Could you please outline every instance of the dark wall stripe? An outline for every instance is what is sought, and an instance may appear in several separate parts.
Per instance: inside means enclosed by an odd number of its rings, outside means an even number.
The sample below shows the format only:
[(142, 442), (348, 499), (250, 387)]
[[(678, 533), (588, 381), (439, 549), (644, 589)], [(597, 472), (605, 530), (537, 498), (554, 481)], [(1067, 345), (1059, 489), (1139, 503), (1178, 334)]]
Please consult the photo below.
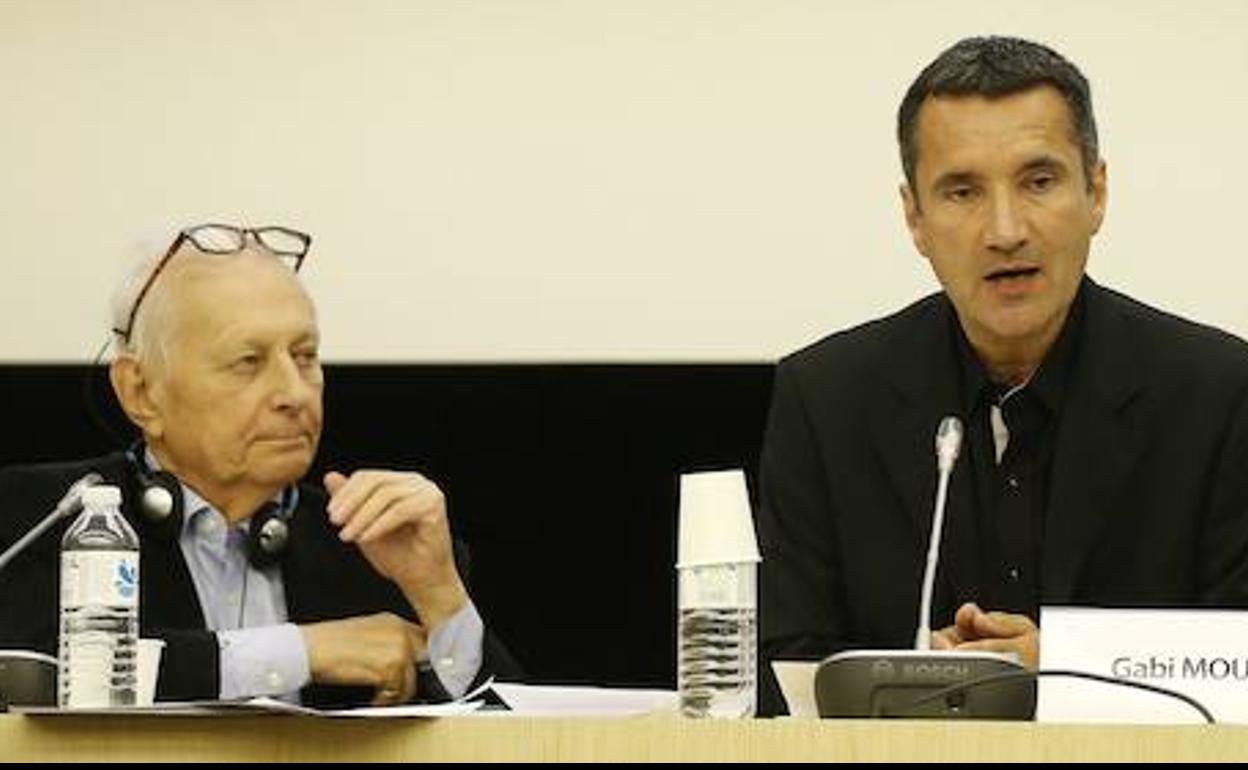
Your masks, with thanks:
[[(674, 682), (675, 612), (674, 553), (678, 476), (682, 471), (737, 466), (755, 469), (771, 387), (772, 366), (759, 364), (733, 365), (341, 365), (327, 367), (326, 424), (317, 470), (385, 466), (419, 470), (437, 481), (448, 495), (453, 526), (472, 548), (473, 594), (486, 617), (538, 681), (671, 686)], [(13, 414), (0, 443), (0, 464), (91, 456), (115, 448), (117, 442), (93, 424), (83, 398), (84, 382), (91, 374), (93, 399), (115, 430), (126, 424), (111, 397), (103, 369), (54, 365), (0, 365), (0, 395)]]

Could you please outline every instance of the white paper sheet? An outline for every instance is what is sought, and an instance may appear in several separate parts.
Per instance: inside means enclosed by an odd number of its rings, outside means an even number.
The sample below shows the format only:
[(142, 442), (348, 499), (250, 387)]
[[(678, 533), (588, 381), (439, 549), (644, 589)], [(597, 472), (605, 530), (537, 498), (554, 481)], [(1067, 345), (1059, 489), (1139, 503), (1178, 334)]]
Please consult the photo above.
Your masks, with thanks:
[(772, 666), (788, 708), (791, 717), (818, 718), (818, 713), (814, 690), (814, 677), (819, 664), (815, 661), (772, 661)]
[(677, 692), (668, 690), (610, 688), (579, 686), (547, 686), (495, 683), (492, 689), (517, 716), (624, 716), (658, 712), (675, 712), (678, 702)]

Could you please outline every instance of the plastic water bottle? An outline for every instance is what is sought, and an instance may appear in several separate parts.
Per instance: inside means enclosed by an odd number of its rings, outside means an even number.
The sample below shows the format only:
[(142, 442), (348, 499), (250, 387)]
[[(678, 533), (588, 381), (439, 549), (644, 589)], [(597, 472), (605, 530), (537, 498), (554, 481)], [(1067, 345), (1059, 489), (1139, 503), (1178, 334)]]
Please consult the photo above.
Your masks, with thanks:
[(678, 680), (681, 712), (686, 716), (701, 717), (743, 718), (753, 716), (756, 708), (757, 677), (756, 672), (757, 621), (756, 598), (756, 564), (752, 562), (687, 567), (679, 571)]
[(139, 540), (120, 511), (121, 493), (116, 486), (96, 486), (87, 488), (82, 495), (83, 511), (62, 537), (61, 552), (59, 656), (59, 705), (63, 708), (99, 708), (135, 704), (136, 693), (139, 580)]
[(733, 470), (683, 474), (681, 478), (679, 535), (677, 569), (678, 581), (677, 675), (681, 713), (688, 716), (738, 718), (752, 717), (756, 709), (757, 590), (756, 575), (759, 557), (743, 470)]

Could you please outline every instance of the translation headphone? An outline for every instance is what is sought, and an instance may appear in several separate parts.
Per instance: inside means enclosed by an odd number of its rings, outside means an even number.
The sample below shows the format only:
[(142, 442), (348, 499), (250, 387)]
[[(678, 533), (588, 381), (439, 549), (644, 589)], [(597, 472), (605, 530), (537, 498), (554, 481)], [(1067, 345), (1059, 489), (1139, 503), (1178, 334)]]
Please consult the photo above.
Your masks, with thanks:
[[(140, 485), (140, 510), (148, 529), (162, 538), (176, 541), (181, 530), (184, 511), (182, 487), (176, 477), (165, 471), (149, 469), (140, 455), (143, 445), (139, 442), (126, 449), (125, 455)], [(293, 488), (288, 488), (283, 492), (281, 504), (268, 502), (251, 517), (247, 537), (247, 557), (252, 566), (262, 569), (275, 565), (281, 560), (290, 539), (290, 526), (288, 521), (293, 500)]]

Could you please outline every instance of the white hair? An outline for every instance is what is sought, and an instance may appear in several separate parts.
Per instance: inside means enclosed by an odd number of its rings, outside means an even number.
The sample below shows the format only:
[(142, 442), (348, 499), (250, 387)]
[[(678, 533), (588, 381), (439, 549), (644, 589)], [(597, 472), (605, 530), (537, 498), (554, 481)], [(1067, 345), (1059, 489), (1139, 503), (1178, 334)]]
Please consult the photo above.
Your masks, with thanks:
[(164, 239), (163, 244), (155, 238), (145, 238), (135, 242), (129, 251), (137, 255), (113, 293), (110, 306), (110, 328), (115, 354), (131, 356), (144, 363), (161, 364), (167, 360), (173, 326), (173, 303), (167, 302), (166, 281), (170, 266), (166, 265), (143, 298), (140, 312), (136, 312), (136, 303), (143, 288), (160, 265), (173, 239)]
[[(193, 263), (218, 259), (218, 255), (208, 254), (185, 242), (179, 247), (178, 254), (169, 256), (169, 262), (161, 266), (176, 235), (162, 240), (158, 237), (146, 237), (135, 242), (131, 250), (137, 257), (113, 294), (111, 304), (111, 333), (115, 354), (129, 356), (146, 365), (162, 367), (167, 365), (174, 349), (174, 337), (178, 324), (177, 305), (170, 293), (174, 275)], [(136, 303), (145, 285), (147, 290), (136, 313)], [(148, 282), (159, 268), (159, 273), (148, 287)]]

